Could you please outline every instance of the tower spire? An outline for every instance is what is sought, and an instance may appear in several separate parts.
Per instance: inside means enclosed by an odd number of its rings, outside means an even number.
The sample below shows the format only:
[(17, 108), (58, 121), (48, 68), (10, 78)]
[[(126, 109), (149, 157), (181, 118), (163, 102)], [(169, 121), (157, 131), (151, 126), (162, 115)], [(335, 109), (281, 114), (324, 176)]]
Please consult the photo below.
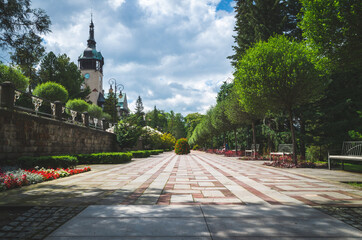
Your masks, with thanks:
[(89, 39), (87, 41), (88, 44), (87, 44), (89, 48), (96, 49), (96, 42), (94, 38), (94, 31), (93, 16), (92, 16), (93, 14), (91, 13), (91, 20), (89, 32)]

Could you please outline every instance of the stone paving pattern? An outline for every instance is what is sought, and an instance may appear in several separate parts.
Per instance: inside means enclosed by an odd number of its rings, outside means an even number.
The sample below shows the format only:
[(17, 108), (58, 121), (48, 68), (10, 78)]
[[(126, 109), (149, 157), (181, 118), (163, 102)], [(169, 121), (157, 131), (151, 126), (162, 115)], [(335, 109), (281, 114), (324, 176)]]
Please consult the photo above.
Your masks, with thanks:
[[(165, 153), (145, 159), (137, 159), (128, 164), (114, 165), (93, 165), (91, 172), (29, 186), (0, 193), (0, 205), (9, 206), (21, 206), (78, 207), (82, 208), (91, 205), (259, 205), (263, 206), (306, 205), (319, 208), (323, 211), (342, 220), (355, 227), (361, 229), (362, 190), (333, 182), (333, 177), (327, 180), (311, 176), (307, 173), (314, 171), (283, 170), (265, 166), (259, 161), (242, 161), (236, 158), (198, 152), (193, 152), (188, 155), (179, 156), (172, 153)], [(4, 228), (0, 231), (0, 235), (14, 232), (17, 225), (13, 224), (15, 228)], [(362, 174), (348, 174), (355, 181), (362, 181)], [(327, 176), (329, 171), (317, 169)], [(343, 218), (343, 214), (351, 217)], [(357, 211), (350, 211), (351, 207)]]

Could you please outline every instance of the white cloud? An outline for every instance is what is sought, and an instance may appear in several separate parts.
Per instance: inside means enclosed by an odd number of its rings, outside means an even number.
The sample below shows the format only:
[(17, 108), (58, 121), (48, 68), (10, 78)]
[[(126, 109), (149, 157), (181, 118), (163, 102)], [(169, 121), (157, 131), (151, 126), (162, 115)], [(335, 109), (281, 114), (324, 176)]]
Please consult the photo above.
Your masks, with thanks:
[(120, 7), (121, 7), (124, 2), (125, 4), (125, 0), (108, 0), (108, 4), (115, 10)]
[[(139, 94), (142, 98), (145, 110), (152, 110), (155, 105), (160, 109), (168, 111), (172, 110), (185, 114), (193, 112), (200, 112), (205, 113), (209, 106), (215, 104), (216, 95), (221, 83), (232, 75), (232, 69), (226, 56), (232, 55), (234, 19), (234, 14), (223, 11), (216, 11), (216, 7), (220, 0), (133, 0), (129, 1), (121, 0), (108, 0), (105, 5), (103, 1), (93, 1), (93, 19), (95, 26), (95, 37), (97, 44), (97, 50), (101, 51), (105, 59), (104, 72), (104, 90), (108, 90), (108, 79), (115, 78), (124, 85), (131, 111)], [(44, 9), (49, 15), (53, 23), (51, 33), (45, 36), (47, 51), (51, 50), (58, 54), (66, 53), (75, 62), (85, 48), (88, 36), (90, 17), (90, 8), (86, 8), (87, 4), (81, 4), (76, 1), (62, 1), (50, 0), (45, 3), (41, 0), (34, 0), (33, 4)]]

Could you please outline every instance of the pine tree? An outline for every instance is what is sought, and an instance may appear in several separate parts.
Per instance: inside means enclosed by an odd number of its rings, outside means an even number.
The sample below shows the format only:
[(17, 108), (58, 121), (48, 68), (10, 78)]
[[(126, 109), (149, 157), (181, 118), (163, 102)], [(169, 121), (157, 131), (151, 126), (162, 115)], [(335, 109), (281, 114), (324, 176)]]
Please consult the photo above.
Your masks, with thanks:
[(117, 122), (118, 120), (117, 112), (116, 107), (116, 94), (114, 93), (109, 93), (105, 100), (104, 106), (103, 109), (104, 112), (110, 114), (112, 118), (112, 122)]
[(276, 34), (285, 34), (293, 37), (299, 40), (302, 38), (300, 29), (297, 26), (297, 20), (296, 15), (300, 12), (301, 4), (296, 0), (237, 0), (235, 8), (236, 16), (235, 15), (236, 21), (234, 30), (236, 34), (234, 37), (236, 45), (233, 48), (235, 54), (228, 57), (234, 67), (248, 48), (252, 47), (257, 41), (265, 41)]
[(144, 118), (145, 114), (143, 110), (144, 110), (142, 99), (139, 95), (136, 102), (135, 115), (137, 119), (137, 125), (140, 126), (145, 126), (145, 122)]

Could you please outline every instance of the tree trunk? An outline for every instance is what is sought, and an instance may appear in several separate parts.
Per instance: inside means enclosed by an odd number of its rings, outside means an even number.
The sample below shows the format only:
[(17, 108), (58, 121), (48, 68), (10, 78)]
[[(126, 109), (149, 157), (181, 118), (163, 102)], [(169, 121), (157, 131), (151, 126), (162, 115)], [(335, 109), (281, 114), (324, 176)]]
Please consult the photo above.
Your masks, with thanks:
[(289, 120), (291, 132), (292, 137), (293, 153), (293, 161), (295, 165), (297, 165), (297, 161), (296, 148), (296, 140), (294, 127), (293, 122), (293, 114), (291, 109), (289, 109)]
[(256, 146), (256, 135), (255, 124), (255, 120), (253, 120), (252, 123), (252, 127), (253, 141), (254, 146)]
[(305, 121), (303, 116), (301, 113), (300, 118), (301, 135), (300, 142), (300, 150), (302, 159), (306, 160), (306, 156), (305, 139)]
[(234, 129), (235, 145), (235, 152), (237, 155), (237, 136), (236, 129)]
[[(256, 137), (255, 124), (255, 120), (252, 120), (252, 125), (253, 139), (254, 148), (256, 151)], [(256, 154), (257, 153), (254, 153), (254, 159)]]

